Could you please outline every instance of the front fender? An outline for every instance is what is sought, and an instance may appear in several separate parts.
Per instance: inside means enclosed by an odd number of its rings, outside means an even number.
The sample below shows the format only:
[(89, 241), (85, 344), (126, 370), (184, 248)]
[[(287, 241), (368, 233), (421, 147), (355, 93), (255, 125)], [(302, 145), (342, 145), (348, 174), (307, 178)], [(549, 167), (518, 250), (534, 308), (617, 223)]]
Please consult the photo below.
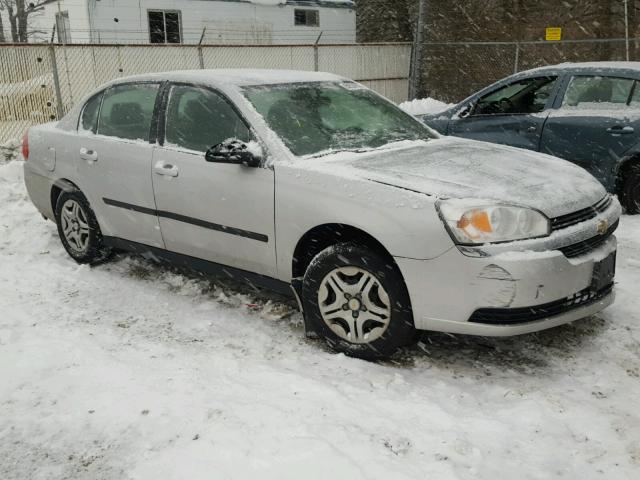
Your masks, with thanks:
[(452, 247), (453, 243), (437, 213), (435, 206), (435, 198), (424, 194), (360, 178), (298, 168), (295, 164), (278, 164), (275, 168), (276, 177), (275, 200), (276, 224), (276, 244), (279, 279), (290, 281), (292, 274), (292, 261), (299, 239), (316, 226), (326, 224), (342, 224), (351, 226), (368, 234), (380, 243), (392, 256), (421, 259), (429, 259), (437, 257)]

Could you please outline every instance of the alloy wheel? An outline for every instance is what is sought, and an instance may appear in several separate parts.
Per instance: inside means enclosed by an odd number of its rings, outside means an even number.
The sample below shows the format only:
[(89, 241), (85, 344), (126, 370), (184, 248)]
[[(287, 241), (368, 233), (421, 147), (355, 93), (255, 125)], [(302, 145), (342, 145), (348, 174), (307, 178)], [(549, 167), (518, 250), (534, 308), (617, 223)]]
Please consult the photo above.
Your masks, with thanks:
[(81, 254), (87, 250), (89, 243), (90, 229), (85, 212), (76, 200), (70, 199), (63, 204), (61, 212), (62, 231), (65, 238), (70, 247)]
[(388, 294), (376, 276), (362, 268), (349, 266), (336, 268), (326, 275), (322, 281), (318, 290), (318, 305), (322, 318), (328, 327), (339, 337), (352, 343), (361, 344), (370, 343), (381, 337), (389, 326), (391, 318), (391, 306)]

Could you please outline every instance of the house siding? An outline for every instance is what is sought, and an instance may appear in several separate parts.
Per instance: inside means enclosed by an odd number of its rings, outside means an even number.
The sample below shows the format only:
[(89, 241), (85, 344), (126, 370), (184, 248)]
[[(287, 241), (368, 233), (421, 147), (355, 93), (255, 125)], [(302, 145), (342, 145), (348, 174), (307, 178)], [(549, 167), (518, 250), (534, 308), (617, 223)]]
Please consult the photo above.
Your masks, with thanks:
[[(61, 9), (69, 11), (73, 43), (149, 43), (147, 10), (179, 10), (181, 14), (182, 42), (188, 44), (198, 43), (205, 27), (207, 31), (203, 42), (211, 44), (304, 44), (315, 43), (322, 31), (321, 44), (355, 43), (356, 38), (355, 23), (355, 7), (348, 3), (334, 3), (326, 1), (295, 0), (281, 5), (264, 5), (232, 0), (86, 0), (80, 3), (76, 0), (61, 0)], [(319, 9), (320, 27), (295, 26), (294, 21), (294, 10), (308, 8)], [(43, 13), (33, 20), (34, 27), (47, 31), (53, 27), (57, 5), (52, 3), (46, 7)], [(48, 35), (40, 35), (34, 41), (46, 41)]]

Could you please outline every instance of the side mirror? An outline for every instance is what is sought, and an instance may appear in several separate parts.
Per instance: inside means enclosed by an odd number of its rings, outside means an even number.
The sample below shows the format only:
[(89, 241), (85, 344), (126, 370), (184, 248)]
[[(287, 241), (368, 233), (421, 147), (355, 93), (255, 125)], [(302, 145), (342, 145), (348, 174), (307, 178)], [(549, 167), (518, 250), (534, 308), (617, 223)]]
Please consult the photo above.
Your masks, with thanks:
[(470, 115), (474, 107), (474, 106), (473, 102), (472, 104), (469, 104), (459, 111), (458, 116), (460, 118), (464, 118)]
[(235, 139), (222, 142), (209, 148), (205, 154), (205, 160), (208, 162), (244, 165), (248, 167), (260, 167), (262, 160), (262, 155), (251, 148), (249, 144)]

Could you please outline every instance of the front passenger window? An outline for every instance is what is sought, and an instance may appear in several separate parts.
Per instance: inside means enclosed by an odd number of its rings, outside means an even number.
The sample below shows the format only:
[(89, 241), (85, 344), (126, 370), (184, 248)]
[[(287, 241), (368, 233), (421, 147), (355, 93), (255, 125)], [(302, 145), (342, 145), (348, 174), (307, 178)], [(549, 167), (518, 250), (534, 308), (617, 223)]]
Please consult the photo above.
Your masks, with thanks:
[(157, 84), (127, 84), (113, 87), (106, 91), (100, 112), (98, 128), (98, 134), (124, 139), (148, 141), (155, 103), (159, 87)]
[(251, 141), (251, 134), (249, 129), (229, 103), (220, 95), (208, 89), (188, 86), (174, 86), (171, 90), (167, 108), (165, 134), (165, 145), (174, 146), (198, 152), (205, 152), (211, 147), (230, 139), (236, 139), (246, 142)]
[(540, 77), (534, 78), (524, 79), (500, 88), (480, 98), (472, 112), (472, 115), (494, 115), (517, 114), (528, 114), (537, 113), (543, 111), (550, 97), (558, 77)]

